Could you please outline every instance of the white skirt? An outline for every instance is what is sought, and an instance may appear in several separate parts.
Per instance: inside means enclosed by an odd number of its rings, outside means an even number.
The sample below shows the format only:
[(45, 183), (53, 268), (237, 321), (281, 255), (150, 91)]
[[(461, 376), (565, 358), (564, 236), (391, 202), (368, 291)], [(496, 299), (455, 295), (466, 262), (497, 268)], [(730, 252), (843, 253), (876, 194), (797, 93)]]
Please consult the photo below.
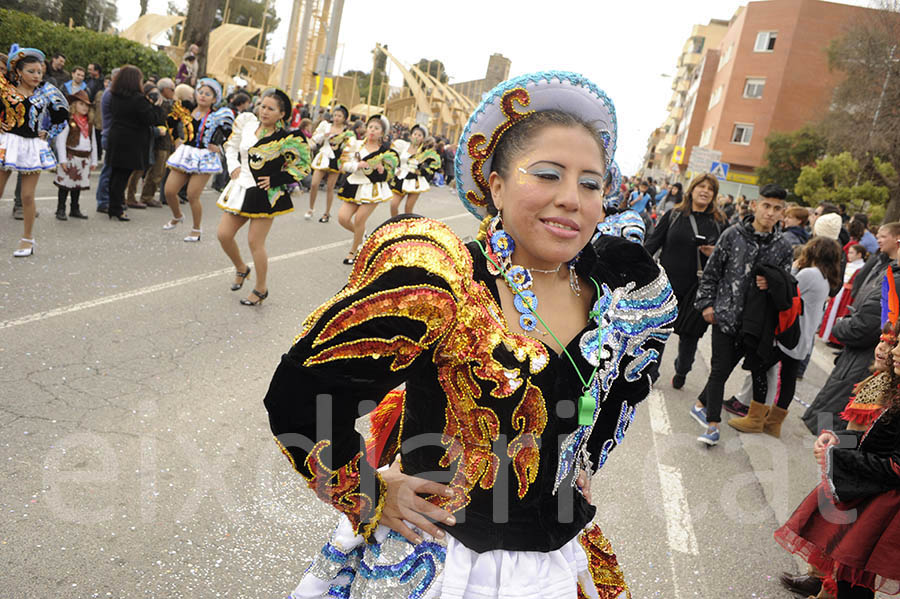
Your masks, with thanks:
[(197, 148), (186, 144), (182, 144), (175, 150), (166, 163), (169, 168), (188, 174), (217, 174), (222, 172), (222, 166), (219, 154), (211, 151), (205, 148)]
[(404, 179), (402, 183), (402, 189), (403, 193), (414, 193), (418, 194), (427, 192), (430, 188), (430, 186), (424, 176), (419, 175), (419, 176), (413, 179)]
[(47, 142), (38, 137), (32, 138), (23, 137), (12, 133), (0, 132), (0, 169), (28, 173), (32, 173), (47, 170), (55, 170), (57, 166), (57, 161)]
[(559, 549), (551, 552), (496, 550), (477, 554), (449, 535), (442, 542), (412, 527), (424, 540), (418, 547), (387, 527), (379, 526), (375, 533), (376, 543), (368, 545), (362, 537), (354, 535), (349, 521), (343, 516), (330, 541), (320, 552), (288, 599), (310, 599), (330, 596), (360, 599), (576, 599), (581, 591), (584, 596), (594, 599), (630, 599), (630, 594), (609, 544), (596, 525), (591, 524), (578, 536)]

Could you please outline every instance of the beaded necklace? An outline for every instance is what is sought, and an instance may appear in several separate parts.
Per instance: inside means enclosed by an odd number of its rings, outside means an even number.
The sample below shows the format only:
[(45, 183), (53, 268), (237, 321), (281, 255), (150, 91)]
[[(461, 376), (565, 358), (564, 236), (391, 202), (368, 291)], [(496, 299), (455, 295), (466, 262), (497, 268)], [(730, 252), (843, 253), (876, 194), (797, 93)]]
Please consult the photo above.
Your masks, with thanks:
[[(519, 323), (523, 330), (530, 331), (534, 330), (538, 321), (558, 344), (572, 365), (583, 386), (577, 404), (578, 425), (585, 426), (592, 425), (596, 401), (590, 390), (593, 382), (600, 368), (596, 366), (588, 379), (584, 378), (567, 348), (546, 324), (537, 312), (537, 296), (527, 288), (531, 286), (532, 281), (530, 272), (523, 267), (516, 265), (511, 266), (510, 258), (515, 246), (511, 236), (500, 230), (493, 231), (489, 228), (489, 240), (491, 252), (483, 246), (480, 241), (476, 240), (478, 247), (487, 260), (489, 273), (502, 275), (514, 296), (514, 305), (521, 315)], [(599, 327), (600, 313), (595, 302), (595, 308), (589, 314), (589, 318), (596, 319)], [(599, 285), (595, 279), (591, 277), (599, 298), (601, 294)], [(570, 264), (570, 275), (575, 268)], [(501, 257), (499, 262), (494, 260), (494, 257)]]

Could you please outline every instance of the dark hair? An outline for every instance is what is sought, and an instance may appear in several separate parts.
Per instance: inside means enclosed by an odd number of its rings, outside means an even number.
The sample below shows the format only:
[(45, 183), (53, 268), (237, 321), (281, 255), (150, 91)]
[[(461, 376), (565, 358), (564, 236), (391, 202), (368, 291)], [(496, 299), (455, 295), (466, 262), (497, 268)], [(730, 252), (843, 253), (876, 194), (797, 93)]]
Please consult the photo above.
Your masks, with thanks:
[(864, 213), (855, 213), (852, 220), (858, 221), (862, 223), (866, 227), (868, 227), (869, 221), (868, 215)]
[(596, 141), (605, 160), (606, 156), (605, 146), (598, 132), (590, 125), (575, 115), (556, 109), (540, 111), (515, 124), (502, 135), (493, 153), (491, 164), (491, 171), (496, 172), (502, 177), (506, 176), (511, 158), (522, 152), (529, 146), (531, 139), (544, 129), (552, 126), (573, 127), (581, 127), (588, 131)]
[(759, 191), (760, 198), (761, 197), (772, 199), (786, 200), (787, 196), (787, 191), (781, 186), (774, 184), (765, 184)]
[(114, 77), (111, 84), (111, 92), (118, 95), (137, 95), (142, 94), (142, 87), (143, 75), (141, 71), (138, 67), (131, 65), (124, 65), (119, 70)]
[(25, 56), (17, 61), (12, 72), (7, 75), (11, 83), (18, 83), (18, 73), (24, 70), (25, 66), (29, 64), (41, 64), (41, 60), (34, 56)]
[(366, 124), (366, 128), (370, 122), (377, 122), (382, 129), (383, 133), (385, 136), (388, 132), (385, 127), (384, 122), (382, 119), (382, 115), (372, 115), (367, 119)]
[(80, 70), (86, 74), (86, 70), (84, 67), (80, 66), (75, 66), (75, 67), (71, 69), (71, 73), (73, 73), (76, 71)]
[(61, 58), (66, 59), (66, 57), (64, 54), (60, 53), (55, 53), (51, 56), (51, 60), (53, 60), (57, 58)]
[[(292, 108), (289, 99), (284, 93), (278, 93), (274, 88), (266, 91), (261, 95), (261, 99), (270, 97), (275, 99), (283, 114), (283, 118), (289, 116)], [(251, 100), (248, 95), (240, 91), (232, 102), (235, 107), (241, 103), (241, 95), (247, 101)]]
[(89, 63), (88, 68), (92, 65), (97, 72), (99, 76), (103, 76), (103, 70), (100, 64), (95, 62), (91, 63)]
[(851, 248), (858, 253), (864, 261), (868, 259), (869, 253), (867, 249), (862, 245), (857, 243), (849, 246), (848, 253)]
[[(251, 101), (250, 96), (244, 92), (240, 91), (232, 94), (229, 102), (231, 106), (236, 107), (240, 105)], [(273, 93), (266, 93), (261, 97), (265, 97)]]
[(847, 226), (847, 230), (851, 238), (858, 240), (860, 240), (865, 233), (866, 229), (865, 224), (857, 220), (851, 220)]
[(817, 267), (825, 277), (831, 289), (836, 288), (841, 282), (841, 248), (837, 241), (826, 237), (816, 236), (804, 245), (798, 263), (798, 270), (809, 267)]
[(341, 111), (344, 115), (344, 120), (347, 121), (349, 117), (349, 112), (347, 108), (342, 105), (338, 105), (333, 109), (332, 114), (338, 111)]
[(153, 90), (156, 89), (158, 90), (158, 88), (154, 83), (150, 82), (146, 82), (143, 86), (143, 92), (145, 96)]
[(838, 207), (831, 203), (825, 202), (818, 205), (822, 208), (822, 214), (819, 216), (824, 216), (824, 215), (833, 213), (840, 214)]
[(192, 54), (187, 54), (184, 56), (184, 60), (187, 61), (192, 61), (196, 60), (196, 56)]
[(690, 183), (680, 202), (672, 210), (679, 210), (686, 215), (690, 214), (692, 210), (692, 194), (695, 188), (704, 182), (712, 187), (713, 194), (713, 198), (709, 203), (704, 212), (712, 215), (717, 222), (725, 222), (726, 218), (724, 214), (716, 204), (715, 198), (718, 194), (719, 186), (718, 180), (709, 173), (703, 173), (695, 177)]
[(677, 182), (672, 185), (676, 188), (675, 194), (672, 195), (675, 200), (676, 204), (682, 201), (684, 196), (682, 183)]

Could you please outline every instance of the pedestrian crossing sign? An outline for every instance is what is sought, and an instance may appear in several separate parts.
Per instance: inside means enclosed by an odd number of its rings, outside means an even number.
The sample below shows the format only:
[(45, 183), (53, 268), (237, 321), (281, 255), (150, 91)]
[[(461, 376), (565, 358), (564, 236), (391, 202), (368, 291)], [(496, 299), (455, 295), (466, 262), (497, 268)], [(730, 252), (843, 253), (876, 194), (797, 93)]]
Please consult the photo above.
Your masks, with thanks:
[(710, 168), (710, 174), (717, 178), (719, 180), (726, 180), (730, 164), (728, 163), (713, 161)]

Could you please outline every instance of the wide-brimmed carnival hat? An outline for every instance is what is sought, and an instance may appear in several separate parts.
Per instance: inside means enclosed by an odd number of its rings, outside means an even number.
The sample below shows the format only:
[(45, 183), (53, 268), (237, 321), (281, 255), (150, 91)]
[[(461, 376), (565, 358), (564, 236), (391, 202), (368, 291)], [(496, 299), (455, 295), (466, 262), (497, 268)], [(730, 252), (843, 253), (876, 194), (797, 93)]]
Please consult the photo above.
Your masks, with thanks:
[(604, 141), (607, 169), (612, 162), (617, 144), (617, 124), (614, 104), (598, 86), (580, 74), (554, 70), (523, 75), (503, 82), (489, 92), (469, 119), (459, 140), (455, 160), (455, 175), (458, 195), (467, 209), (477, 217), (484, 218), (488, 213), (487, 208), (490, 202), (489, 178), (493, 154), (503, 134), (514, 125), (541, 111), (559, 110), (576, 116), (596, 129)]
[(13, 43), (8, 52), (7, 67), (7, 71), (13, 71), (18, 62), (23, 59), (30, 56), (38, 59), (42, 62), (46, 62), (46, 57), (42, 51), (34, 48), (20, 48), (18, 44)]
[(71, 94), (67, 94), (66, 98), (70, 105), (75, 101), (81, 101), (89, 106), (93, 105), (86, 91), (83, 89)]
[(200, 90), (200, 87), (206, 86), (213, 90), (216, 96), (215, 102), (217, 103), (222, 100), (223, 92), (222, 87), (216, 79), (208, 78), (202, 78), (197, 81), (196, 90)]

